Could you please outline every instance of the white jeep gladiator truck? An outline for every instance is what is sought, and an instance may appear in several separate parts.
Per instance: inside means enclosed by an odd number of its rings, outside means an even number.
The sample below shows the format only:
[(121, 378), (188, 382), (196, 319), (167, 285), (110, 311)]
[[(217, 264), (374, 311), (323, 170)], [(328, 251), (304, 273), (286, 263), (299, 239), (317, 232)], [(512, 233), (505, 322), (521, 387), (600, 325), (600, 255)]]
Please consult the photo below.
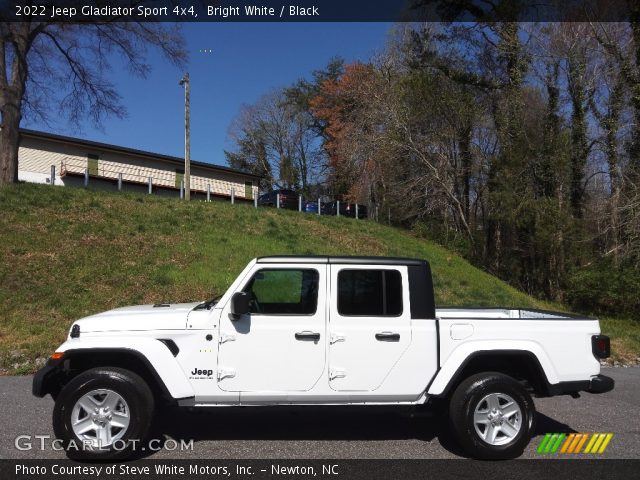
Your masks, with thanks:
[(597, 319), (538, 310), (494, 308), (486, 309), (436, 308), (429, 262), (406, 258), (279, 256), (253, 259), (221, 297), (203, 302), (180, 304), (161, 304), (120, 308), (84, 318), (73, 323), (67, 339), (33, 379), (33, 394), (40, 397), (50, 393), (55, 400), (53, 416), (54, 433), (74, 456), (89, 459), (120, 459), (131, 453), (128, 445), (146, 438), (155, 408), (168, 404), (186, 407), (249, 405), (420, 405), (437, 398), (446, 400), (451, 429), (468, 455), (478, 458), (507, 458), (520, 455), (534, 430), (535, 408), (531, 396), (573, 395), (581, 391), (599, 393), (613, 390), (614, 380), (600, 374), (600, 359), (609, 357), (609, 338), (601, 334)]

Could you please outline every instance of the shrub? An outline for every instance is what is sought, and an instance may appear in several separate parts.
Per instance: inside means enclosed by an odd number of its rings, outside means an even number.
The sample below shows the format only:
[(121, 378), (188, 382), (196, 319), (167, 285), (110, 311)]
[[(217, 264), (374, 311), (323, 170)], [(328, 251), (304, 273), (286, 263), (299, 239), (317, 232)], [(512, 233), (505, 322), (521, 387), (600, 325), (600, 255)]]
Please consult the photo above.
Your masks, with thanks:
[(616, 315), (634, 316), (640, 314), (640, 271), (635, 264), (630, 262), (616, 265), (613, 259), (602, 259), (586, 267), (574, 270), (568, 277), (567, 299), (573, 308), (577, 310)]

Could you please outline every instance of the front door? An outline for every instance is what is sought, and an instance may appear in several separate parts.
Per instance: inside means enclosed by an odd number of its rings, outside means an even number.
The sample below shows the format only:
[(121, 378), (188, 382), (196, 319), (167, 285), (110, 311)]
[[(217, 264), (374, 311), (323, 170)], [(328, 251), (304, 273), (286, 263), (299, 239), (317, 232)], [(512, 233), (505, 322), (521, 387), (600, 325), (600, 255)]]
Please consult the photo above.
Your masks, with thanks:
[(408, 290), (408, 272), (406, 266), (388, 266), (360, 267), (348, 265), (331, 265), (331, 280), (332, 292), (329, 327), (329, 382), (332, 389), (338, 391), (373, 391), (380, 387), (411, 342), (411, 325)]
[(251, 300), (249, 313), (234, 321), (229, 314), (230, 305), (226, 305), (222, 313), (219, 332), (218, 383), (221, 390), (244, 392), (285, 392), (310, 390), (320, 378), (325, 367), (326, 331), (326, 312), (325, 307), (327, 266), (315, 264), (305, 265), (258, 264), (241, 290), (249, 293)]

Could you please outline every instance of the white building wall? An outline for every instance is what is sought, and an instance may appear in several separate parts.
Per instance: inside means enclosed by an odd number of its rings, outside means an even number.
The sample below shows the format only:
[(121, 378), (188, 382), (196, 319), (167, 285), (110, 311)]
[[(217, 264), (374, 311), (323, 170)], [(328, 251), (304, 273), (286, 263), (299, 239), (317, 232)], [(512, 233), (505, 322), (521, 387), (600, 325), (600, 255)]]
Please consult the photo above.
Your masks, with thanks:
[[(98, 155), (98, 173), (97, 177), (117, 181), (120, 173), (124, 182), (132, 182), (146, 185), (151, 175), (154, 187), (176, 188), (176, 164), (159, 158), (152, 158), (107, 150), (102, 151), (92, 147), (31, 137), (23, 134), (19, 152), (18, 176), (21, 181), (40, 183), (51, 183), (51, 166), (55, 164), (56, 172), (55, 185), (62, 185), (73, 176), (83, 175), (89, 164), (88, 154)], [(215, 171), (192, 165), (191, 170), (191, 191), (206, 192), (209, 184), (213, 195), (230, 196), (233, 188), (236, 198), (247, 198), (245, 194), (245, 181), (252, 181), (252, 197), (258, 194), (257, 180), (228, 172)]]

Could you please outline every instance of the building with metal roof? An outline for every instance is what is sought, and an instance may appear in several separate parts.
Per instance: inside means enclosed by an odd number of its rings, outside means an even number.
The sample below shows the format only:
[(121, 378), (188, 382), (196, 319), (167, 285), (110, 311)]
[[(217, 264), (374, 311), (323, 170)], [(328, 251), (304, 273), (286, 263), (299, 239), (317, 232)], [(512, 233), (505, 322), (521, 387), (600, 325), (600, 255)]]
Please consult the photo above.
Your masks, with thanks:
[[(120, 146), (26, 129), (21, 129), (18, 168), (18, 177), (20, 181), (70, 186), (84, 186), (86, 182), (90, 188), (111, 189), (121, 188), (126, 191), (152, 192), (163, 195), (178, 196), (183, 183), (184, 169), (184, 158), (177, 157)], [(232, 195), (238, 200), (252, 201), (258, 193), (259, 176), (227, 167), (199, 161), (191, 161), (191, 197), (205, 199), (208, 191), (211, 198), (229, 199)]]

